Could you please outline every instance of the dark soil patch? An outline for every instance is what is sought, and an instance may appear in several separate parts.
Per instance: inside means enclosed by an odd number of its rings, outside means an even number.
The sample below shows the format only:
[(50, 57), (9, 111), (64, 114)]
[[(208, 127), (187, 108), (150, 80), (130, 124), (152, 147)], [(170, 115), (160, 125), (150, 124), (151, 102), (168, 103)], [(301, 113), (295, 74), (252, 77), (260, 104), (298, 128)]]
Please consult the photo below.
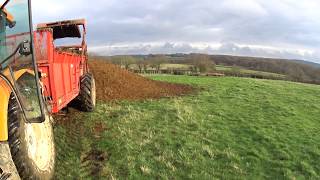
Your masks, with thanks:
[(120, 68), (120, 67), (101, 60), (92, 60), (88, 62), (96, 81), (97, 91), (97, 98), (104, 101), (121, 100), (134, 100), (153, 99), (157, 99), (163, 97), (170, 97), (184, 95), (194, 92), (194, 88), (190, 86), (186, 85), (169, 83), (164, 82), (154, 81)]
[(85, 165), (89, 170), (90, 168), (90, 176), (95, 177), (99, 177), (103, 169), (106, 160), (107, 162), (109, 155), (108, 154), (102, 151), (101, 151), (94, 149), (92, 150), (86, 154), (86, 155), (82, 160), (82, 164), (87, 164)]

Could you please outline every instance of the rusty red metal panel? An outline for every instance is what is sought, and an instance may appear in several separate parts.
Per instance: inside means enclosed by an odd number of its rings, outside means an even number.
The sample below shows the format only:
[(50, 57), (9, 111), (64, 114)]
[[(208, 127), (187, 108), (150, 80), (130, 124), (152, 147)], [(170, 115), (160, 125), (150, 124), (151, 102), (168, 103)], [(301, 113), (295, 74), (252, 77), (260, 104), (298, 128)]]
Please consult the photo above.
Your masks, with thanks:
[(52, 29), (53, 31), (53, 38), (55, 39), (59, 39), (69, 37), (76, 37), (81, 38), (82, 36), (80, 28), (81, 25), (85, 34), (86, 28), (85, 30), (86, 22), (84, 19), (78, 19), (76, 20), (70, 20), (54, 22), (38, 24), (37, 28), (38, 30), (47, 29)]
[[(63, 108), (67, 106), (73, 99), (77, 97), (80, 91), (80, 79), (82, 75), (81, 70), (84, 66), (83, 62), (83, 55), (78, 53), (73, 53), (69, 51), (65, 51), (61, 50), (61, 47), (55, 47), (53, 43), (53, 34), (52, 30), (46, 29), (36, 31), (34, 36), (35, 42), (36, 53), (39, 60), (38, 63), (39, 72), (41, 72), (42, 76), (41, 80), (44, 86), (44, 93), (48, 101), (51, 106), (52, 113), (57, 113)], [(78, 46), (74, 46), (74, 48), (79, 48)], [(72, 46), (67, 48), (73, 48)]]
[(37, 27), (38, 29), (49, 28), (57, 26), (70, 25), (70, 24), (79, 25), (84, 25), (85, 27), (86, 23), (86, 20), (84, 19), (77, 19), (73, 20), (68, 20), (60, 21), (45, 23), (41, 23), (37, 25)]

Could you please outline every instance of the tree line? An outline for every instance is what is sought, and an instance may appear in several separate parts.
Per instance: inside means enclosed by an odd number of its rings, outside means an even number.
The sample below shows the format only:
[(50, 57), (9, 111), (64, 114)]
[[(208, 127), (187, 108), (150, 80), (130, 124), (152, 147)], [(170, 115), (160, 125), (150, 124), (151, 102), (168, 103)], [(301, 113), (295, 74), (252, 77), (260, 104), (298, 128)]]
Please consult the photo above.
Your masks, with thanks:
[(301, 62), (291, 60), (281, 59), (262, 58), (248, 57), (231, 56), (217, 55), (210, 56), (211, 60), (219, 64), (227, 66), (234, 66), (234, 65), (253, 70), (260, 71), (282, 74), (287, 76), (287, 80), (301, 82), (316, 84), (320, 84), (320, 68)]
[(129, 69), (131, 65), (136, 65), (140, 72), (142, 72), (149, 68), (152, 68), (160, 72), (161, 64), (185, 64), (190, 65), (190, 71), (195, 72), (203, 73), (216, 71), (216, 65), (231, 66), (235, 73), (238, 69), (243, 68), (257, 71), (261, 71), (279, 74), (286, 75), (287, 79), (285, 80), (308, 83), (316, 84), (320, 84), (320, 68), (307, 64), (296, 61), (281, 59), (262, 58), (221, 55), (193, 54), (176, 54), (168, 55), (160, 54), (154, 55), (150, 55), (120, 56), (101, 57), (93, 56), (93, 58), (97, 58), (104, 59), (112, 63), (117, 64), (121, 66), (126, 69)]
[[(181, 64), (181, 61), (178, 62), (169, 55), (156, 54), (156, 55), (139, 56), (123, 55), (113, 56), (107, 57), (91, 56), (92, 59), (103, 59), (110, 62), (114, 64), (116, 64), (128, 70), (130, 70), (131, 65), (135, 65), (138, 68), (141, 73), (149, 68), (155, 69), (153, 70), (160, 72), (161, 66), (161, 65), (166, 64), (175, 64), (173, 63)], [(210, 56), (203, 54), (194, 54), (187, 57), (186, 56), (188, 63), (186, 64), (190, 65), (190, 71), (193, 72), (205, 73), (208, 72), (214, 72), (216, 68), (215, 62), (210, 59)]]

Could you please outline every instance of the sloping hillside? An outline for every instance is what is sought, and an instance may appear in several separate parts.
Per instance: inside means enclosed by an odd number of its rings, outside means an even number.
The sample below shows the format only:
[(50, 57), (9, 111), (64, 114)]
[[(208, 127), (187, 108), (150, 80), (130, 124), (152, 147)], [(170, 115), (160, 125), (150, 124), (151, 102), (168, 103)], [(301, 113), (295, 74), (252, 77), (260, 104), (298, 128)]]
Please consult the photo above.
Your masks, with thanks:
[(123, 101), (115, 103), (99, 102), (96, 111), (91, 114), (74, 111), (55, 127), (58, 150), (57, 179), (64, 179), (69, 176), (78, 179), (172, 179), (235, 179), (300, 179), (320, 179), (319, 161), (320, 157), (320, 123), (319, 119), (320, 109), (320, 86), (302, 84), (279, 81), (260, 80), (241, 78), (218, 78), (175, 76), (153, 76), (155, 80), (178, 83), (186, 83), (197, 87), (201, 87), (202, 91), (196, 95), (166, 99), (127, 102)]

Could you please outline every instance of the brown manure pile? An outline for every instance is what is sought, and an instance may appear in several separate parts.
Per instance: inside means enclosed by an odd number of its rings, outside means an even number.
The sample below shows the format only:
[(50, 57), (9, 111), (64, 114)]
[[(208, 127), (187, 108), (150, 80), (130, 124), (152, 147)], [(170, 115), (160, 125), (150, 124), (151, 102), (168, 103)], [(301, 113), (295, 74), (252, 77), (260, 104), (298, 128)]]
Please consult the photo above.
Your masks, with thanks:
[(101, 60), (90, 60), (89, 64), (91, 71), (94, 75), (96, 81), (97, 91), (97, 98), (104, 101), (123, 100), (134, 100), (153, 99), (157, 99), (163, 97), (170, 97), (189, 94), (193, 92), (194, 88), (190, 86), (186, 85), (177, 84), (155, 81), (146, 78), (136, 74), (132, 73), (117, 66)]

